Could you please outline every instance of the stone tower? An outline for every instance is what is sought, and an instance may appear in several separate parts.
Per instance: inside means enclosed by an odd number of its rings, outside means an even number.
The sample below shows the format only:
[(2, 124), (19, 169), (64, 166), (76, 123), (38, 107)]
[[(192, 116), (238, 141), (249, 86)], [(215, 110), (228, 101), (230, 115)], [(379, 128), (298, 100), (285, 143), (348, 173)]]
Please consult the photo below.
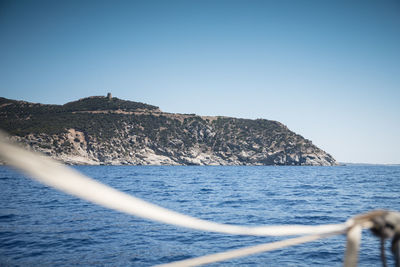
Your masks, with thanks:
[(107, 97), (110, 101), (112, 99), (112, 95), (109, 91), (109, 93), (107, 93)]

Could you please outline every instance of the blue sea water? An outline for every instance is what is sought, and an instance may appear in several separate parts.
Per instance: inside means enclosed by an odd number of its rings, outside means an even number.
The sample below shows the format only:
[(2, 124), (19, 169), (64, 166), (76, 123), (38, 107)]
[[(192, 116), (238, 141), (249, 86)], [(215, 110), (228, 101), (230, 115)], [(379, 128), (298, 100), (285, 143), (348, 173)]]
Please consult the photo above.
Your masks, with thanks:
[[(284, 167), (241, 167), (150, 166), (76, 166), (77, 170), (117, 189), (170, 209), (204, 219), (225, 223), (245, 225), (301, 224), (312, 225), (344, 222), (353, 215), (375, 209), (400, 210), (400, 166)], [(283, 238), (267, 237), (235, 236), (191, 230), (149, 221), (103, 208), (57, 191), (26, 178), (21, 174), (3, 166), (0, 170), (0, 266), (149, 266), (279, 240)], [(338, 236), (318, 241), (214, 264), (210, 266), (341, 266), (345, 247), (345, 236)], [(360, 255), (360, 266), (380, 266), (379, 241), (368, 231), (364, 231)], [(391, 241), (387, 241), (387, 256), (392, 266), (393, 260), (389, 250)]]

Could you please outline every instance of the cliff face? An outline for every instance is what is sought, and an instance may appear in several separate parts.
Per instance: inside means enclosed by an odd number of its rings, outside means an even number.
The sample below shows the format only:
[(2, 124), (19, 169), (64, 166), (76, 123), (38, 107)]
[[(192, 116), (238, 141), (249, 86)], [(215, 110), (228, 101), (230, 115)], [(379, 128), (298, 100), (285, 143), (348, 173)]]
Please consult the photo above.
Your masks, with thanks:
[(0, 98), (0, 128), (11, 134), (13, 139), (23, 143), (29, 149), (47, 154), (53, 158), (70, 164), (151, 165), (337, 165), (336, 161), (330, 155), (313, 145), (310, 141), (295, 133), (279, 122), (260, 119), (254, 120), (223, 117), (204, 117), (191, 114), (177, 114), (165, 113), (155, 106), (113, 98), (99, 97), (91, 97), (61, 105), (43, 105)]

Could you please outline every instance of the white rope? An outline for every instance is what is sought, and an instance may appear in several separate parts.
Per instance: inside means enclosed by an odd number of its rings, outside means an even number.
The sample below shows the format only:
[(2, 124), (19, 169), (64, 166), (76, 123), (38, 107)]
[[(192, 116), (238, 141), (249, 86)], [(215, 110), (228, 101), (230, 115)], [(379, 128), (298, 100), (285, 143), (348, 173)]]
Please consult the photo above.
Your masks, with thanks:
[[(286, 247), (294, 246), (299, 244), (311, 242), (316, 240), (330, 237), (336, 235), (345, 234), (346, 231), (341, 231), (337, 232), (333, 231), (329, 233), (313, 235), (308, 235), (275, 242), (267, 243), (255, 246), (238, 249), (194, 258), (180, 261), (177, 261), (165, 264), (157, 265), (155, 267), (176, 267), (196, 266), (218, 262), (264, 252), (280, 249)], [(347, 221), (347, 225), (349, 225), (349, 229), (347, 230), (347, 243), (345, 255), (344, 267), (357, 267), (358, 253), (361, 235), (361, 231), (363, 228), (367, 229), (372, 227), (373, 223), (362, 218), (363, 219), (351, 219)], [(361, 215), (371, 218), (378, 215), (383, 211), (374, 211)]]
[(167, 264), (156, 265), (156, 267), (178, 267), (197, 266), (241, 257), (247, 256), (253, 254), (275, 250), (304, 243), (311, 242), (319, 239), (326, 238), (331, 236), (345, 233), (345, 230), (340, 232), (334, 232), (321, 235), (310, 235), (293, 238), (275, 242), (267, 243), (259, 245), (228, 251), (185, 260), (172, 262)]
[(85, 176), (76, 171), (61, 164), (47, 157), (39, 156), (35, 153), (27, 151), (15, 145), (9, 143), (5, 134), (0, 131), (0, 157), (4, 159), (7, 163), (21, 170), (38, 181), (62, 191), (105, 207), (120, 211), (125, 213), (142, 217), (148, 219), (189, 228), (200, 230), (230, 234), (245, 235), (268, 236), (279, 236), (321, 234), (336, 232), (342, 232), (348, 229), (349, 223), (312, 226), (291, 225), (279, 226), (269, 226), (251, 227), (221, 224), (196, 218), (172, 211), (153, 204), (119, 191)]
[(361, 238), (361, 235), (362, 227), (359, 223), (350, 228), (347, 234), (347, 240), (345, 257), (344, 262), (344, 267), (353, 267), (357, 266), (358, 260), (358, 256)]

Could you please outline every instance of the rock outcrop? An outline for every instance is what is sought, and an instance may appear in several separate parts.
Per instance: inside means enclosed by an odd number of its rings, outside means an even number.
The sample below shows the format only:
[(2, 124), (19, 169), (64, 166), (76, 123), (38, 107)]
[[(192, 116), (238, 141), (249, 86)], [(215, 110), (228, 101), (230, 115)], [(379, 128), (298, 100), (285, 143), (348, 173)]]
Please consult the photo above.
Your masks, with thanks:
[(69, 164), (112, 165), (274, 165), (337, 165), (334, 158), (314, 145), (310, 141), (291, 131), (284, 125), (276, 121), (261, 119), (254, 120), (223, 117), (197, 116), (193, 114), (175, 114), (162, 112), (158, 107), (136, 102), (104, 97), (91, 97), (61, 105), (45, 105), (0, 98), (0, 128), (10, 133), (13, 139), (23, 144), (29, 149), (47, 154), (53, 158)]

